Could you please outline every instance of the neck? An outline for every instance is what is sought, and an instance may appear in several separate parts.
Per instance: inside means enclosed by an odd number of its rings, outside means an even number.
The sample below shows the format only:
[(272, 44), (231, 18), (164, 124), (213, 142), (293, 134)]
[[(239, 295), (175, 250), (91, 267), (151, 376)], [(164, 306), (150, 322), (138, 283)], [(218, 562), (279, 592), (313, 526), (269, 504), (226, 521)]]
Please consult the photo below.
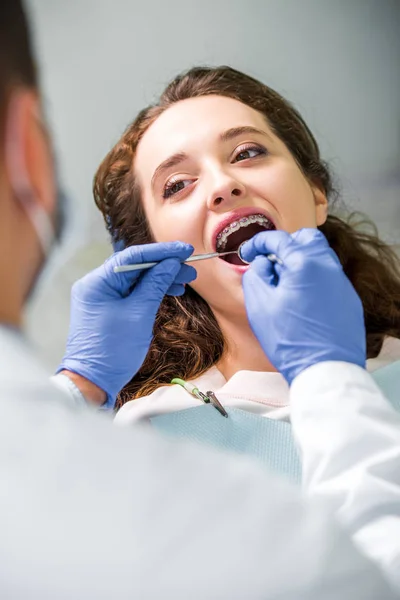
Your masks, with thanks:
[(276, 370), (265, 354), (251, 328), (246, 315), (228, 319), (225, 315), (215, 315), (227, 344), (227, 349), (217, 366), (227, 381), (237, 372), (243, 370), (263, 372), (275, 372)]

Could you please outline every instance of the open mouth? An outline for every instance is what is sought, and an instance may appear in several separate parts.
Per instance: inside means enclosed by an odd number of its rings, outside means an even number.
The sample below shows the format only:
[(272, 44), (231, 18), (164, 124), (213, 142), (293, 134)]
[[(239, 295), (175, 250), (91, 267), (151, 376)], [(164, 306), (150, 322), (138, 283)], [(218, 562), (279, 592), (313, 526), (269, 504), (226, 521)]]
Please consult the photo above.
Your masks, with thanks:
[[(218, 234), (216, 240), (216, 251), (222, 253), (222, 252), (237, 251), (242, 243), (248, 240), (258, 233), (268, 230), (276, 230), (275, 226), (268, 218), (261, 214), (253, 214), (233, 221)], [(220, 258), (231, 264), (241, 266), (247, 266), (240, 258), (238, 254), (231, 254)]]

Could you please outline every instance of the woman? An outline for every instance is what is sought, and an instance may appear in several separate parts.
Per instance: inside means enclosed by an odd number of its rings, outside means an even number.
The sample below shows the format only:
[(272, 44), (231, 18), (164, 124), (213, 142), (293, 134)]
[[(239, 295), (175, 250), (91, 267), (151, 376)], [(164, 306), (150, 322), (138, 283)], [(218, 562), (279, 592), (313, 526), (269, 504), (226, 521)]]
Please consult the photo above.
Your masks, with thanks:
[[(116, 242), (128, 245), (157, 241), (181, 240), (193, 244), (196, 253), (237, 249), (243, 241), (266, 229), (281, 229), (292, 232), (305, 227), (318, 227), (326, 236), (363, 302), (367, 334), (367, 353), (371, 368), (400, 357), (400, 284), (399, 265), (394, 253), (373, 233), (364, 233), (332, 213), (335, 196), (328, 167), (322, 160), (314, 137), (296, 110), (278, 94), (258, 81), (229, 67), (195, 68), (174, 80), (163, 93), (158, 104), (142, 111), (99, 167), (94, 184), (95, 199)], [(213, 390), (222, 404), (278, 419), (286, 419), (289, 413), (287, 384), (264, 354), (248, 323), (244, 303), (241, 279), (246, 267), (236, 255), (196, 263), (197, 278), (180, 298), (166, 296), (158, 313), (151, 348), (141, 369), (119, 395), (117, 422), (132, 422), (159, 414), (198, 405), (200, 401), (178, 386), (169, 386), (172, 378), (194, 381), (201, 390)]]

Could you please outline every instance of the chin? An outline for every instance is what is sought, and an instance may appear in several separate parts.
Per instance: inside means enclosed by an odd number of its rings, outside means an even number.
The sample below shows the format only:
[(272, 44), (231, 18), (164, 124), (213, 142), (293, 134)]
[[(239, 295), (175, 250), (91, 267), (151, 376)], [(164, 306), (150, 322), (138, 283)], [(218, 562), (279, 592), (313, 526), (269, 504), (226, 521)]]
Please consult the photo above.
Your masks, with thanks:
[(222, 315), (225, 319), (233, 320), (239, 318), (247, 317), (245, 306), (244, 293), (241, 280), (243, 273), (232, 270), (229, 276), (224, 279), (220, 278), (218, 282), (207, 286), (208, 288), (200, 290), (196, 289), (196, 291), (207, 303), (217, 318)]

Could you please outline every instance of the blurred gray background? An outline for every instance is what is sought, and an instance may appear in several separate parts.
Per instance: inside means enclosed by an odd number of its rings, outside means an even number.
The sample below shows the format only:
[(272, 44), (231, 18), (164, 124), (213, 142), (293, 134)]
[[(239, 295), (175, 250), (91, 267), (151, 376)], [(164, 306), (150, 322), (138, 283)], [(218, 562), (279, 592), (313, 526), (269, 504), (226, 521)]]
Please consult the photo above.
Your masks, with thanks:
[(105, 0), (26, 0), (33, 19), (37, 54), (40, 63), (46, 110), (55, 138), (62, 182), (69, 196), (72, 219), (69, 239), (52, 264), (53, 280), (44, 281), (29, 314), (28, 325), (30, 335), (50, 367), (55, 368), (62, 354), (68, 326), (69, 290), (72, 282), (88, 270), (101, 263), (110, 250), (102, 221), (94, 206), (91, 191), (92, 179), (98, 164), (139, 110), (154, 99), (168, 81), (180, 71), (197, 64), (227, 64), (253, 75), (279, 91), (296, 105), (317, 137), (324, 157), (334, 168), (344, 200), (350, 208), (365, 211), (376, 223), (383, 238), (393, 243), (400, 243), (400, 0), (173, 0), (165, 1)]

